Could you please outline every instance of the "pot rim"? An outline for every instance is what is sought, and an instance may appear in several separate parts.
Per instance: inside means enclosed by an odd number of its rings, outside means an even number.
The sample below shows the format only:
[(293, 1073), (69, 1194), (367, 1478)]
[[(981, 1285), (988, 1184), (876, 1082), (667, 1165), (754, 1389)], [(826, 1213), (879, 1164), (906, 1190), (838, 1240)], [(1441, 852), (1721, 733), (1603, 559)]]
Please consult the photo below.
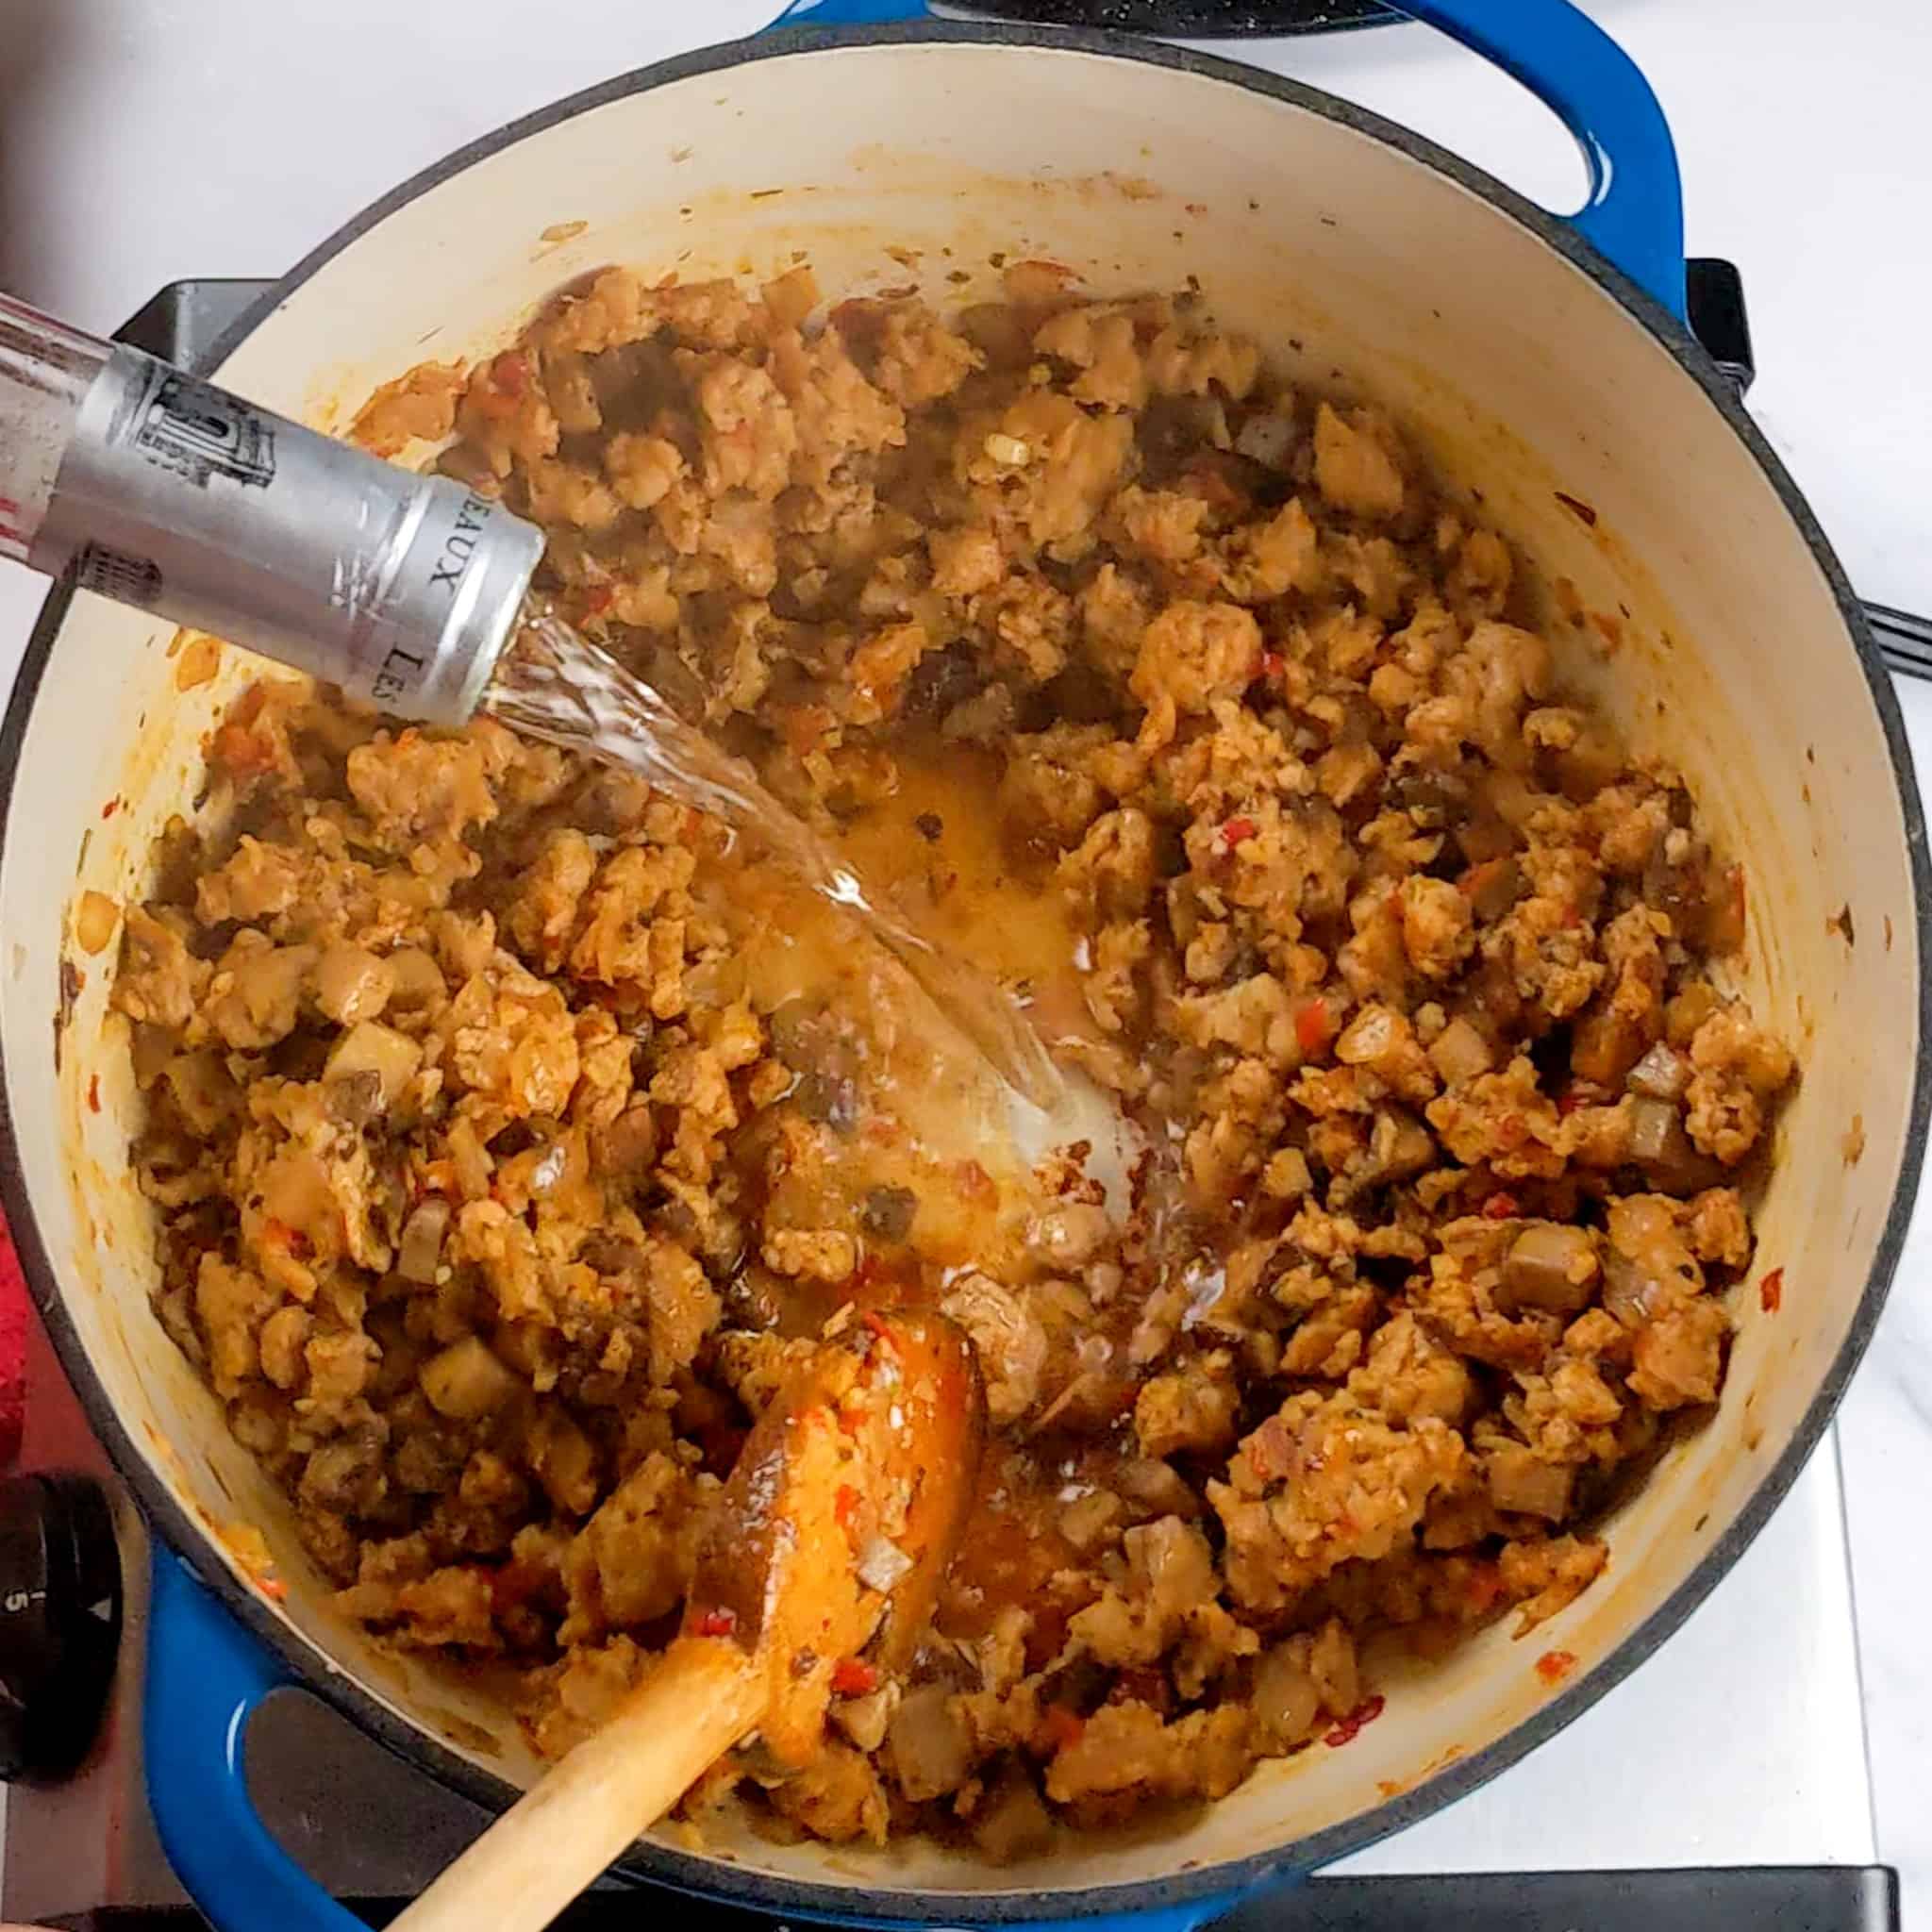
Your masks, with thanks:
[[(613, 1869), (621, 1874), (780, 1916), (916, 1924), (957, 1912), (988, 1925), (1144, 1912), (1238, 1896), (1272, 1880), (1313, 1870), (1407, 1827), (1490, 1781), (1573, 1721), (1645, 1660), (1700, 1605), (1770, 1519), (1819, 1442), (1876, 1327), (1909, 1225), (1932, 1118), (1932, 977), (1922, 969), (1932, 937), (1932, 856), (1898, 700), (1848, 580), (1816, 519), (1728, 380), (1684, 324), (1587, 244), (1567, 223), (1427, 138), (1318, 89), (1221, 57), (1112, 31), (928, 21), (840, 29), (795, 27), (676, 55), (577, 92), (459, 147), (368, 205), (262, 292), (200, 359), (202, 375), (218, 369), (251, 332), (333, 258), (390, 215), (475, 164), (591, 109), (680, 80), (791, 55), (920, 43), (992, 46), (1125, 59), (1241, 87), (1376, 140), (1455, 182), (1532, 232), (1659, 342), (1755, 458), (1829, 586), (1887, 741), (1907, 849), (1919, 953), (1918, 1042), (1903, 1162), (1865, 1285), (1845, 1339), (1794, 1432), (1736, 1517), (1673, 1592), (1606, 1657), (1537, 1711), (1482, 1749), (1370, 1810), (1274, 1850), (1145, 1880), (1061, 1890), (904, 1892), (777, 1877), (655, 1841), (641, 1841)], [(323, 1698), (398, 1756), (493, 1811), (522, 1794), (510, 1782), (475, 1765), (370, 1694), (307, 1636), (280, 1619), (220, 1560), (208, 1561), (208, 1536), (144, 1459), (107, 1399), (64, 1307), (58, 1274), (42, 1241), (16, 1150), (4, 1054), (0, 1054), (0, 1196), (40, 1316), (88, 1419), (153, 1525), (304, 1689)], [(73, 591), (64, 578), (51, 590), (33, 629), (0, 728), (0, 863), (4, 861), (22, 744)]]

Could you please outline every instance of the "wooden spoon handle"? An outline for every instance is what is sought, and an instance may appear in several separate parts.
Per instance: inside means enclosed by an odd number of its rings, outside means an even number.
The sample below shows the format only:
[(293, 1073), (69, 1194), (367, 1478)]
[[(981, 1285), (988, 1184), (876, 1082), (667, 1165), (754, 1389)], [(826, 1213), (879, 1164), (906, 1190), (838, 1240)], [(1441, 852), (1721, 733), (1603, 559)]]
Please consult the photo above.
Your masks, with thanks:
[(762, 1713), (765, 1684), (752, 1658), (728, 1639), (681, 1637), (609, 1721), (566, 1757), (447, 1868), (391, 1924), (393, 1932), (539, 1932), (618, 1857), (645, 1828), (664, 1815), (713, 1762), (755, 1726)]

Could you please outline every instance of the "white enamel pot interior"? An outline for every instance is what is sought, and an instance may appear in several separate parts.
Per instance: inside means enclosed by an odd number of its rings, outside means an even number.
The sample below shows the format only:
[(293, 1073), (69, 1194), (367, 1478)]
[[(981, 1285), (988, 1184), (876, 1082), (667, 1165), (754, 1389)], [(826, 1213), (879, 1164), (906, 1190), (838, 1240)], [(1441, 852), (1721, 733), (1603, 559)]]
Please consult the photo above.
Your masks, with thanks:
[[(773, 273), (806, 253), (828, 293), (917, 283), (941, 301), (996, 292), (998, 258), (1050, 257), (1107, 291), (1199, 283), (1215, 316), (1257, 337), (1294, 375), (1385, 400), (1550, 577), (1568, 576), (1591, 621), (1557, 626), (1570, 672), (1616, 709), (1635, 741), (1678, 761), (1751, 880), (1749, 941), (1740, 977), (1760, 1011), (1800, 1050), (1806, 1075), (1780, 1125), (1756, 1266), (1784, 1271), (1777, 1313), (1747, 1284), (1723, 1407), (1607, 1524), (1611, 1567), (1576, 1605), (1524, 1642), (1499, 1625), (1441, 1663), (1388, 1676), (1389, 1710), (1351, 1745), (1266, 1765), (1227, 1800), (1159, 1832), (1070, 1841), (1043, 1865), (1003, 1871), (914, 1841), (878, 1855), (712, 1831), (702, 1854), (653, 1837), (635, 1868), (780, 1910), (986, 1922), (1176, 1903), (1330, 1857), (1468, 1790), (1573, 1715), (1675, 1626), (1761, 1523), (1816, 1440), (1870, 1328), (1903, 1231), (1923, 1131), (1923, 832), (1895, 711), (1831, 558), (1789, 484), (1687, 335), (1536, 211), (1423, 143), (1305, 91), (1218, 62), (1102, 40), (939, 29), (815, 49), (749, 44), (635, 75), (509, 131), (380, 205), (286, 281), (214, 374), (243, 394), (332, 428), (375, 386), (427, 357), (475, 356), (502, 343), (560, 282), (612, 259), (698, 276)], [(152, 1518), (306, 1678), (388, 1740), (453, 1783), (497, 1803), (538, 1769), (504, 1710), (431, 1666), (379, 1656), (334, 1612), (297, 1547), (290, 1517), (148, 1310), (153, 1230), (125, 1159), (135, 1104), (122, 1029), (106, 1012), (113, 956), (83, 957), (71, 935), (76, 891), (140, 895), (150, 841), (171, 815), (192, 810), (206, 730), (258, 665), (230, 650), (212, 681), (180, 691), (167, 627), (82, 595), (39, 641), (7, 726), (13, 778), (0, 864), (0, 1025), (14, 1160), (7, 1200), (67, 1364)], [(239, 1520), (263, 1528), (289, 1589), (277, 1604), (253, 1591), (220, 1531)], [(1532, 1667), (1551, 1648), (1581, 1660), (1560, 1690)]]

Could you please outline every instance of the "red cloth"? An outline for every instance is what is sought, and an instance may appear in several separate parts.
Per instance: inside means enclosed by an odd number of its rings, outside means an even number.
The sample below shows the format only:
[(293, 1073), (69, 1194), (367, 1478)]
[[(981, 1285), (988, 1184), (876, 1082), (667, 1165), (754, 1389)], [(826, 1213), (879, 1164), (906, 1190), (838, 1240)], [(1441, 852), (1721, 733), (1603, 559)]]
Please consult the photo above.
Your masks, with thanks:
[(21, 1439), (25, 1389), (24, 1377), (25, 1338), (30, 1307), (26, 1287), (4, 1217), (0, 1215), (0, 1468), (10, 1466), (17, 1455)]

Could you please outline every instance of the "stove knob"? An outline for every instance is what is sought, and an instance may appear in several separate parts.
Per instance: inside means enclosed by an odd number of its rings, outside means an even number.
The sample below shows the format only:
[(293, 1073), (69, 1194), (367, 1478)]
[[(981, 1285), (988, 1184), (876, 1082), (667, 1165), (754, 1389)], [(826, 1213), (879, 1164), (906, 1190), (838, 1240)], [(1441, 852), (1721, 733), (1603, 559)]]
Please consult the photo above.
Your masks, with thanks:
[(101, 1487), (88, 1476), (35, 1474), (0, 1480), (0, 1778), (57, 1778), (75, 1770), (95, 1737), (113, 1678), (121, 1619), (121, 1566), (111, 1513)]

